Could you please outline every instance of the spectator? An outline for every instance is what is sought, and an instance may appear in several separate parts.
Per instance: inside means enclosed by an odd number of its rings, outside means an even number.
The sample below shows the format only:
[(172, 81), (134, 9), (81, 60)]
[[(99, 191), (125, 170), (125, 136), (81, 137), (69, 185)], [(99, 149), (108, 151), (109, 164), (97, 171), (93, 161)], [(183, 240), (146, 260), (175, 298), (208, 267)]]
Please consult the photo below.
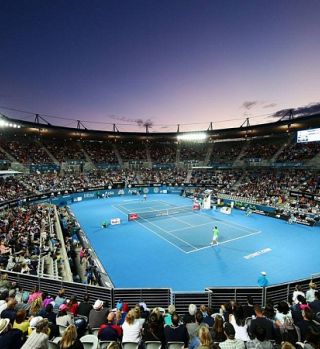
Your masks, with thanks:
[[(142, 338), (144, 342), (149, 341), (160, 341), (162, 344), (162, 348), (166, 347), (165, 346), (165, 339), (163, 321), (159, 321), (159, 319), (156, 312), (152, 312), (150, 315), (148, 320), (144, 326), (143, 331)], [(138, 321), (137, 319), (134, 321)]]
[(195, 315), (197, 310), (197, 306), (194, 304), (189, 304), (188, 313), (185, 314), (183, 320), (184, 323), (187, 324), (195, 321)]
[(1, 318), (9, 318), (10, 320), (11, 325), (13, 325), (14, 322), (16, 317), (16, 312), (15, 307), (17, 303), (15, 299), (16, 298), (9, 298), (8, 302), (7, 303), (7, 308), (2, 311), (1, 314)]
[(264, 316), (261, 308), (258, 304), (254, 306), (256, 317), (255, 319), (252, 319), (250, 326), (250, 333), (256, 333), (256, 329), (258, 326), (264, 328), (266, 332), (266, 339), (269, 340), (274, 340), (275, 338), (274, 326), (272, 321)]
[(15, 320), (13, 324), (13, 329), (17, 329), (21, 331), (23, 335), (27, 335), (30, 324), (29, 320), (26, 319), (26, 311), (24, 310), (21, 310), (17, 311)]
[(168, 312), (166, 314), (164, 319), (165, 325), (171, 325), (172, 323), (171, 321), (172, 315), (175, 311), (176, 310), (174, 305), (172, 304), (171, 303), (168, 307)]
[(255, 339), (246, 342), (246, 349), (272, 349), (274, 348), (272, 343), (270, 340), (266, 340), (266, 332), (265, 328), (258, 326), (257, 326), (252, 334), (254, 338)]
[(37, 324), (35, 329), (29, 336), (27, 340), (24, 344), (21, 349), (48, 349), (49, 342), (49, 338), (48, 335), (49, 331), (48, 320), (46, 319), (41, 319)]
[[(315, 290), (314, 297), (315, 297), (314, 301), (312, 301), (309, 305), (312, 310), (313, 310), (314, 314), (316, 314), (320, 312), (320, 308), (319, 291), (317, 290)], [(320, 319), (320, 316), (319, 318), (316, 318), (316, 319), (319, 323)]]
[(99, 330), (98, 335), (99, 340), (106, 341), (120, 341), (122, 337), (122, 328), (118, 325), (115, 322), (115, 314), (114, 312), (110, 312), (107, 317), (107, 324), (103, 324), (101, 325)]
[(227, 338), (224, 342), (219, 343), (220, 348), (223, 349), (231, 349), (229, 348), (238, 349), (245, 349), (245, 345), (243, 341), (238, 339), (235, 339), (235, 331), (233, 325), (227, 322), (225, 323), (224, 324), (224, 331)]
[(235, 339), (239, 339), (246, 342), (250, 340), (247, 329), (247, 325), (246, 325), (242, 306), (240, 305), (236, 305), (233, 314), (229, 314), (229, 321), (233, 326), (235, 330)]
[(305, 299), (305, 295), (303, 291), (302, 292), (302, 288), (301, 286), (297, 284), (296, 286), (295, 284), (295, 288), (293, 294), (292, 299), (295, 304), (298, 304), (299, 303), (298, 296), (300, 295), (304, 297)]
[(306, 293), (306, 301), (309, 303), (314, 301), (315, 299), (315, 293), (317, 286), (314, 282), (310, 282), (309, 284), (309, 288)]
[(10, 320), (5, 318), (4, 319), (0, 319), (0, 348), (3, 349), (20, 349), (22, 345), (23, 341), (22, 340), (22, 333), (20, 330), (16, 329), (11, 329)]
[(84, 299), (82, 303), (81, 301), (78, 308), (78, 315), (87, 316), (85, 317), (89, 318), (89, 314), (92, 309), (92, 305), (90, 304), (89, 303), (89, 295), (84, 295)]
[(199, 334), (200, 346), (198, 346), (198, 349), (211, 349), (213, 345), (213, 343), (211, 335), (209, 329), (206, 327), (203, 326), (199, 328)]
[(204, 326), (208, 327), (208, 325), (207, 324), (203, 322), (203, 315), (201, 311), (199, 310), (198, 310), (195, 315), (195, 322), (188, 323), (186, 326), (189, 334), (190, 340), (192, 342), (193, 337), (197, 337), (198, 335), (199, 330), (200, 326)]
[(57, 296), (55, 298), (54, 303), (54, 307), (55, 309), (59, 309), (60, 305), (66, 302), (65, 294), (65, 290), (64, 289), (60, 289), (60, 291), (59, 291)]
[(60, 348), (63, 349), (85, 349), (82, 343), (78, 338), (76, 326), (72, 324), (68, 326), (64, 332), (62, 337), (59, 343)]
[(89, 314), (89, 322), (88, 324), (91, 329), (94, 328), (99, 328), (105, 321), (109, 312), (109, 310), (108, 309), (103, 307), (103, 303), (102, 301), (98, 299), (94, 304), (92, 309)]
[(187, 348), (189, 343), (189, 335), (185, 325), (186, 324), (180, 323), (180, 319), (178, 314), (175, 311), (171, 316), (171, 320), (172, 324), (170, 325), (166, 325), (164, 328), (164, 333), (166, 342), (184, 342), (184, 348)]
[(247, 304), (243, 306), (243, 313), (245, 318), (248, 318), (256, 315), (255, 314), (253, 303), (253, 300), (251, 296), (247, 296)]
[(216, 315), (214, 319), (214, 323), (212, 331), (212, 337), (215, 343), (216, 342), (222, 342), (226, 340), (227, 338), (224, 332), (223, 325), (224, 321), (221, 315)]
[(134, 313), (131, 309), (127, 314), (125, 321), (122, 326), (123, 334), (122, 342), (133, 342), (137, 343), (141, 340), (141, 336), (142, 328), (141, 322), (135, 319), (134, 314)]

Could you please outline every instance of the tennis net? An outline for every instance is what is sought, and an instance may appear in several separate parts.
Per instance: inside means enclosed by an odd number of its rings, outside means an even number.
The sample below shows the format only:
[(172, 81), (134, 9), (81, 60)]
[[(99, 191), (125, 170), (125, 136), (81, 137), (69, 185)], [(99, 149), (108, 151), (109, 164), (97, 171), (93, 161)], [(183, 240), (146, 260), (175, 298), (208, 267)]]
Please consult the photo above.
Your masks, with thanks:
[(128, 221), (136, 220), (141, 219), (147, 219), (151, 218), (167, 216), (176, 215), (182, 213), (194, 212), (194, 210), (192, 206), (180, 206), (182, 207), (177, 207), (165, 209), (149, 211), (139, 212), (133, 212), (128, 214)]

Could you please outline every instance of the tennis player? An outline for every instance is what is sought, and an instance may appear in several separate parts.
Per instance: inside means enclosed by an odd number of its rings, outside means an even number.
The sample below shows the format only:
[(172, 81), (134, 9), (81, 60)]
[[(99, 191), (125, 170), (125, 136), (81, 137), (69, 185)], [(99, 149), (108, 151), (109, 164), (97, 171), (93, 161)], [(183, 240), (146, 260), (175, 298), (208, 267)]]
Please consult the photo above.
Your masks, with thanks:
[(219, 230), (217, 226), (216, 225), (213, 229), (213, 238), (211, 244), (212, 245), (216, 244), (217, 245), (219, 244), (218, 240), (219, 234)]

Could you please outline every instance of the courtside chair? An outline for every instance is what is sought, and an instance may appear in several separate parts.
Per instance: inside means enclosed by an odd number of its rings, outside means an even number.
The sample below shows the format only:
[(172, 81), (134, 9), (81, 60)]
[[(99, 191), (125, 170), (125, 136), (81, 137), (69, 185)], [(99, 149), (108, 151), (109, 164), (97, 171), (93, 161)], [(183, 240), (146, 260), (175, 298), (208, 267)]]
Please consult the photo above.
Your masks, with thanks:
[(99, 341), (97, 336), (90, 334), (92, 335), (88, 334), (90, 335), (86, 335), (80, 338), (80, 340), (82, 343), (84, 347), (84, 349), (99, 349)]
[(138, 343), (134, 342), (122, 342), (122, 349), (138, 349)]
[(146, 341), (144, 343), (145, 345), (145, 349), (161, 349), (161, 345), (163, 344), (159, 341)]
[(172, 341), (174, 342), (168, 342), (167, 345), (167, 349), (180, 349), (184, 348), (184, 342), (175, 341), (177, 342)]

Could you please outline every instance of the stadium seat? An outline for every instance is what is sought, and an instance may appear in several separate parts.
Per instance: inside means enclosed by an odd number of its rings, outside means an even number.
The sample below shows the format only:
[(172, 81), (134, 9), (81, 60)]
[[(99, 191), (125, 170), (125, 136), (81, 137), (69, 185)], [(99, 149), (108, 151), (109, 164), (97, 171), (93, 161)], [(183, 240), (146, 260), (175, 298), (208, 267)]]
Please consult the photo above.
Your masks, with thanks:
[(146, 341), (144, 343), (145, 345), (145, 349), (161, 349), (161, 345), (163, 344), (159, 341)]
[(167, 349), (180, 349), (184, 348), (184, 342), (180, 342), (176, 341), (178, 342), (168, 342), (167, 345)]
[(99, 341), (100, 349), (106, 349), (108, 347), (111, 342), (112, 344), (112, 341)]
[(48, 349), (60, 349), (60, 345), (57, 343), (53, 341), (49, 340)]
[(132, 342), (122, 342), (122, 349), (138, 349), (138, 343)]
[(80, 340), (84, 347), (84, 349), (98, 349), (99, 345), (99, 341), (97, 337), (98, 336), (92, 335), (86, 335), (82, 337), (81, 336)]

